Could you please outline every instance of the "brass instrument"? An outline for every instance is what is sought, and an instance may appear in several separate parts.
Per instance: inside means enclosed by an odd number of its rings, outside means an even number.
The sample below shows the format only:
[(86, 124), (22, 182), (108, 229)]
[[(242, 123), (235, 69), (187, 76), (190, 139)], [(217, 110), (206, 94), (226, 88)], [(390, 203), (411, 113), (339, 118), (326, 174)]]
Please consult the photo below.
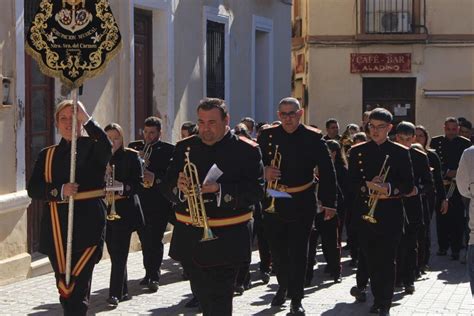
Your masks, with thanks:
[[(142, 152), (140, 153), (143, 160), (143, 162), (145, 169), (149, 166), (150, 162), (150, 158), (152, 153), (152, 146), (149, 144), (145, 144), (145, 145)], [(151, 188), (153, 185), (153, 183), (149, 181), (144, 180), (142, 185), (143, 185), (144, 188)]]
[(183, 173), (190, 183), (190, 184), (186, 193), (186, 197), (188, 205), (186, 211), (190, 214), (191, 220), (193, 226), (203, 228), (203, 238), (199, 241), (206, 241), (213, 240), (218, 238), (212, 231), (209, 226), (208, 220), (205, 208), (204, 202), (201, 191), (201, 186), (199, 182), (199, 178), (197, 169), (196, 165), (191, 162), (189, 156), (189, 152), (190, 151), (186, 152), (185, 164), (183, 169)]
[[(271, 167), (273, 167), (279, 169), (281, 164), (281, 161), (282, 157), (278, 150), (279, 145), (275, 145), (275, 150), (274, 157), (271, 162)], [(265, 212), (270, 213), (275, 213), (275, 198), (272, 198), (271, 201), (270, 206), (265, 209)], [(277, 190), (278, 186), (278, 180), (274, 180), (267, 183), (267, 189)]]
[[(112, 221), (117, 220), (121, 218), (121, 216), (116, 213), (115, 200), (115, 191), (109, 191), (111, 192), (107, 192), (106, 196), (107, 206), (110, 206), (110, 212), (107, 216), (107, 220)], [(107, 184), (110, 187), (114, 187), (115, 183), (115, 165), (111, 165), (111, 170), (108, 175)]]
[[(362, 215), (362, 218), (366, 221), (373, 224), (377, 223), (377, 221), (374, 216), (374, 213), (379, 199), (381, 195), (381, 193), (377, 192), (375, 192), (369, 188), (369, 198), (368, 205), (370, 209), (368, 214)], [(382, 166), (378, 176), (382, 178), (382, 182), (385, 182), (389, 171), (390, 170), (390, 166), (386, 167), (386, 164), (388, 160), (389, 156), (390, 155), (386, 155), (385, 159)]]

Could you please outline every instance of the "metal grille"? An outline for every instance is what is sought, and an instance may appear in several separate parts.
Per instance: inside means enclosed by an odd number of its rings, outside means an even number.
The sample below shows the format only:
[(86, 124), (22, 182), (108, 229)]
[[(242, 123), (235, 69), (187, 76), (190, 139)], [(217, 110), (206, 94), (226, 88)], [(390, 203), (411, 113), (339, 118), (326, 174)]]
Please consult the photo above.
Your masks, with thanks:
[(206, 69), (207, 73), (206, 77), (207, 83), (207, 97), (214, 97), (224, 99), (225, 97), (225, 61), (224, 63), (225, 55), (225, 37), (224, 30), (225, 26), (224, 24), (211, 21), (207, 21), (206, 48), (206, 60), (207, 64)]
[(363, 22), (365, 33), (374, 34), (394, 34), (415, 33), (416, 28), (421, 26), (415, 22), (421, 21), (421, 2), (418, 0), (362, 0), (364, 11), (361, 13), (364, 15)]

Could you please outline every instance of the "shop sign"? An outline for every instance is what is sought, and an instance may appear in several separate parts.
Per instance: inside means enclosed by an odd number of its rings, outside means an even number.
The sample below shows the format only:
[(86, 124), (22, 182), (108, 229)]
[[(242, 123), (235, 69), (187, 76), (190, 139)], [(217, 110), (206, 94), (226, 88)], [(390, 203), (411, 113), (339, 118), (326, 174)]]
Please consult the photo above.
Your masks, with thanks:
[(351, 53), (351, 73), (411, 73), (411, 53), (388, 53), (384, 54), (374, 53)]

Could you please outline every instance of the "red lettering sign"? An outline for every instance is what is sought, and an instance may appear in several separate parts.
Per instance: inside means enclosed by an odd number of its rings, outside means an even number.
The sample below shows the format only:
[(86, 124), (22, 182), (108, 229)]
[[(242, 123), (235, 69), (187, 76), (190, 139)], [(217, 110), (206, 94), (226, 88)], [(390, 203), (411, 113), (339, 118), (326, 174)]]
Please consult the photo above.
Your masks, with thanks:
[(351, 53), (351, 73), (411, 73), (411, 53), (400, 53), (384, 54), (368, 53), (364, 54), (356, 53)]

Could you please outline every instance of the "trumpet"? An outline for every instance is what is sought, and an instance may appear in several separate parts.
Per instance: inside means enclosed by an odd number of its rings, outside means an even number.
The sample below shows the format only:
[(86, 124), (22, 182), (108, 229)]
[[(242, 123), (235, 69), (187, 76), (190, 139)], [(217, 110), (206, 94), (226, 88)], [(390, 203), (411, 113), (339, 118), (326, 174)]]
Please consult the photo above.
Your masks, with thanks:
[[(275, 150), (274, 157), (271, 162), (271, 166), (276, 168), (279, 169), (281, 164), (281, 160), (282, 158), (281, 154), (278, 150), (279, 145), (275, 145)], [(272, 198), (271, 201), (270, 206), (265, 209), (265, 212), (270, 213), (275, 213), (275, 198)], [(278, 180), (274, 180), (267, 183), (267, 190), (270, 189), (277, 190), (278, 186)]]
[[(145, 169), (149, 166), (150, 162), (150, 158), (153, 150), (152, 151), (152, 146), (149, 144), (145, 144), (145, 145), (142, 152), (140, 154), (142, 155), (140, 155), (143, 161), (143, 166), (144, 164)], [(144, 180), (142, 185), (143, 185), (144, 188), (151, 188), (153, 185), (153, 183), (149, 181), (145, 180)]]
[(201, 187), (199, 183), (199, 178), (197, 169), (196, 165), (191, 162), (189, 156), (189, 151), (184, 154), (186, 154), (185, 163), (184, 167), (183, 172), (185, 176), (190, 182), (186, 196), (188, 207), (186, 210), (190, 215), (192, 224), (193, 226), (203, 228), (203, 235), (200, 241), (208, 241), (213, 240), (217, 238), (212, 231), (209, 226), (207, 215), (205, 208), (204, 202), (201, 191)]
[[(115, 191), (109, 191), (111, 192), (107, 192), (106, 200), (107, 202), (107, 206), (110, 206), (110, 212), (107, 216), (107, 220), (112, 221), (116, 220), (121, 218), (121, 216), (116, 213), (115, 200)], [(113, 188), (115, 185), (115, 165), (111, 165), (111, 170), (108, 174), (107, 184), (108, 186)]]
[[(374, 216), (375, 210), (379, 199), (381, 195), (381, 193), (375, 192), (369, 188), (369, 198), (368, 205), (370, 209), (368, 214), (362, 215), (362, 218), (366, 221), (373, 224), (377, 223), (377, 221)], [(390, 170), (390, 166), (386, 167), (387, 162), (390, 155), (386, 155), (385, 159), (382, 166), (378, 176), (382, 178), (382, 182), (385, 182), (389, 171)]]

